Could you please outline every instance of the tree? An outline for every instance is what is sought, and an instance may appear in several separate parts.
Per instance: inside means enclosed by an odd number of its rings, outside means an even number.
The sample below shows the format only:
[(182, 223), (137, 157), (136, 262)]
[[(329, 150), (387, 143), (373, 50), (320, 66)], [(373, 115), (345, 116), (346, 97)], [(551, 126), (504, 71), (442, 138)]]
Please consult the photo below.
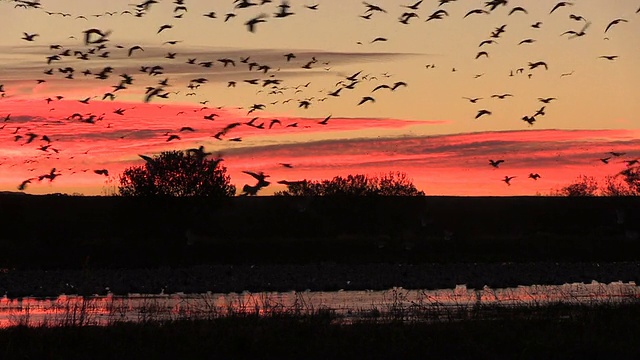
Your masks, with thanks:
[(342, 195), (355, 196), (424, 196), (424, 191), (419, 191), (405, 173), (399, 172), (391, 172), (380, 177), (362, 175), (364, 174), (348, 175), (347, 177), (337, 176), (330, 180), (321, 180), (315, 181), (305, 180), (293, 182), (279, 182), (287, 185), (287, 190), (276, 192), (275, 195), (284, 196), (338, 196)]
[(572, 183), (564, 187), (559, 190), (557, 195), (562, 196), (597, 196), (598, 184), (594, 177), (587, 176), (581, 175)]
[(640, 167), (636, 166), (637, 167), (629, 167), (622, 171), (616, 176), (620, 176), (629, 189), (629, 195), (633, 195), (638, 196), (640, 195)]
[(135, 166), (125, 169), (119, 179), (119, 193), (123, 196), (173, 196), (177, 197), (196, 196), (207, 196), (218, 197), (235, 196), (236, 188), (230, 182), (230, 178), (226, 173), (226, 168), (221, 164), (222, 158), (207, 159), (206, 154), (201, 151), (165, 151), (154, 157), (141, 156), (146, 160), (145, 166)]

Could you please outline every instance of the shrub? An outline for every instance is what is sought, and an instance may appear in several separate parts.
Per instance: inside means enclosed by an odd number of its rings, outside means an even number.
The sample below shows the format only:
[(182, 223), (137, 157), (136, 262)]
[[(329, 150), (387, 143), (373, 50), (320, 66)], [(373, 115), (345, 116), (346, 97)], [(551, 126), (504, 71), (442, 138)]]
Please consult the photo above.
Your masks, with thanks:
[(419, 191), (405, 173), (399, 172), (390, 172), (379, 177), (365, 175), (361, 174), (353, 175), (348, 175), (347, 177), (337, 176), (330, 180), (321, 180), (313, 181), (307, 180), (292, 182), (279, 182), (287, 185), (287, 190), (276, 192), (275, 195), (282, 196), (342, 196), (346, 195), (353, 196), (425, 196), (424, 191)]
[(118, 189), (121, 196), (173, 196), (177, 197), (196, 196), (206, 196), (219, 197), (234, 196), (236, 191), (235, 186), (230, 184), (230, 178), (226, 173), (226, 168), (221, 164), (222, 158), (208, 159), (202, 152), (192, 151), (167, 151), (151, 158), (142, 155), (146, 162), (144, 166), (136, 166), (128, 168), (120, 175)]

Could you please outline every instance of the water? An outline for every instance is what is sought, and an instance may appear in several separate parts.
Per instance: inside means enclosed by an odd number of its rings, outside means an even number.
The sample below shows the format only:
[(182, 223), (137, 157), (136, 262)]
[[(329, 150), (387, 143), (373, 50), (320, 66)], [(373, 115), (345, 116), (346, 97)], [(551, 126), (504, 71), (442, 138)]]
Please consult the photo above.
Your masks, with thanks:
[(538, 285), (499, 289), (469, 289), (461, 284), (454, 289), (432, 290), (410, 290), (396, 288), (384, 291), (286, 292), (180, 294), (158, 295), (130, 294), (126, 296), (109, 295), (84, 297), (63, 295), (53, 298), (42, 298), (0, 299), (0, 329), (17, 325), (40, 326), (83, 325), (108, 325), (120, 322), (138, 322), (162, 320), (205, 319), (234, 315), (254, 315), (265, 316), (275, 314), (308, 315), (324, 311), (332, 313), (345, 322), (361, 319), (381, 319), (424, 320), (451, 319), (472, 308), (477, 309), (484, 307), (503, 308), (543, 305), (558, 303), (591, 305), (640, 301), (640, 287), (633, 283), (616, 282), (608, 284), (593, 282), (589, 284), (578, 283), (559, 285)]

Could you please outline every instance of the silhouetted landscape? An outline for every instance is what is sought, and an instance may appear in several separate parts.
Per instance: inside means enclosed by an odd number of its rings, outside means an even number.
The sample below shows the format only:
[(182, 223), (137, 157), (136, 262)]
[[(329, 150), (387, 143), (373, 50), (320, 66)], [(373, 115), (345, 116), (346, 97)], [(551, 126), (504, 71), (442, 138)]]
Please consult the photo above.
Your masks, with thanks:
[(640, 106), (636, 90), (640, 59), (637, 45), (639, 7), (629, 1), (487, 0), (476, 2), (452, 0), (301, 1), (279, 0), (151, 0), (131, 1), (0, 0), (3, 30), (0, 61), (0, 359), (228, 359), (564, 359), (569, 358), (640, 359)]

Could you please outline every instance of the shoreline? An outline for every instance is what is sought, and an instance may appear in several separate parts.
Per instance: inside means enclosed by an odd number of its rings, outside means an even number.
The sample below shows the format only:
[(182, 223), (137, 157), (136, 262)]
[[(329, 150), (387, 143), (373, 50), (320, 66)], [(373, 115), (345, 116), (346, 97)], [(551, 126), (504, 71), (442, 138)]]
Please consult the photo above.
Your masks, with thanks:
[(567, 283), (589, 283), (596, 281), (601, 283), (624, 282), (640, 283), (640, 262), (570, 263), (537, 262), (533, 263), (472, 263), (390, 264), (386, 263), (366, 264), (341, 264), (333, 263), (262, 265), (204, 265), (176, 268), (128, 269), (42, 270), (6, 270), (0, 273), (0, 294), (11, 298), (28, 297), (48, 297), (62, 295), (105, 295), (110, 292), (116, 295), (135, 293), (147, 294), (198, 293), (212, 292), (217, 293), (276, 291), (280, 292), (293, 291), (384, 290), (399, 287), (406, 289), (450, 289), (463, 284), (469, 288), (482, 289), (485, 285), (494, 288), (502, 288), (532, 285), (559, 285)]

